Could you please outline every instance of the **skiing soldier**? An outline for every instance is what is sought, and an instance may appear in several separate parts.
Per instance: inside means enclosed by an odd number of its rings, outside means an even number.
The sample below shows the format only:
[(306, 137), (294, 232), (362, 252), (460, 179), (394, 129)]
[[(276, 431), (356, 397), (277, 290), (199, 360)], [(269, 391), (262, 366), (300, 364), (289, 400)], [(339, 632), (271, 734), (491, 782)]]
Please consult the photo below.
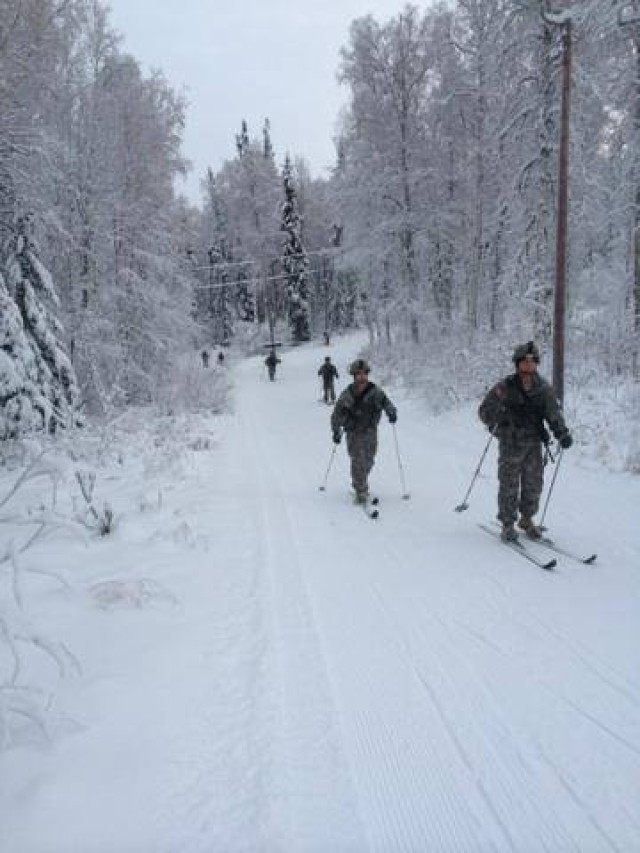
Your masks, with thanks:
[(539, 351), (533, 341), (515, 347), (512, 359), (517, 371), (492, 386), (478, 409), (479, 418), (498, 438), (499, 446), (498, 469), (499, 488), (498, 495), (498, 518), (502, 524), (501, 538), (505, 541), (517, 540), (517, 533), (514, 526), (519, 508), (520, 514), (518, 525), (531, 539), (541, 538), (541, 530), (532, 519), (538, 510), (543, 484), (543, 461), (542, 446), (549, 443), (549, 434), (545, 427), (545, 421), (562, 449), (568, 449), (574, 443), (564, 420), (560, 405), (550, 384), (538, 375)]
[(325, 404), (334, 403), (336, 399), (334, 383), (334, 380), (340, 378), (337, 369), (331, 361), (330, 357), (326, 356), (323, 363), (318, 371), (318, 375), (322, 378), (323, 388), (323, 397)]
[(386, 413), (390, 423), (394, 424), (397, 419), (397, 412), (395, 407), (381, 388), (369, 381), (370, 367), (364, 359), (358, 359), (350, 365), (349, 372), (353, 377), (353, 382), (340, 394), (331, 416), (331, 425), (334, 444), (340, 443), (343, 429), (346, 434), (347, 449), (351, 460), (351, 477), (357, 503), (366, 503), (368, 496), (368, 476), (374, 464), (378, 441), (377, 432), (382, 410)]
[(265, 364), (267, 368), (269, 378), (272, 382), (275, 379), (276, 367), (281, 361), (277, 356), (273, 348), (269, 353), (265, 360)]

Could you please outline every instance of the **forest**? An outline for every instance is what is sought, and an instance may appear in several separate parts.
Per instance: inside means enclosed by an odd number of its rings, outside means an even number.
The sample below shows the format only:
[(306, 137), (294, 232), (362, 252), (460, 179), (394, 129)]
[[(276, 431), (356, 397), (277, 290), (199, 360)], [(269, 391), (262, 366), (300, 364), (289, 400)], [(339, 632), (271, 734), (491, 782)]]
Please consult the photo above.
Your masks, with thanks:
[(544, 0), (458, 0), (422, 8), (410, 5), (386, 22), (368, 16), (352, 21), (336, 70), (349, 98), (335, 141), (335, 164), (327, 178), (312, 178), (302, 152), (291, 152), (265, 114), (263, 127), (250, 128), (239, 114), (238, 127), (229, 129), (229, 158), (201, 176), (202, 200), (198, 207), (176, 191), (177, 179), (189, 169), (181, 144), (189, 105), (160, 71), (145, 75), (110, 23), (108, 5), (97, 0), (0, 0), (0, 442), (36, 431), (48, 433), (135, 406), (183, 405), (184, 378), (201, 349), (235, 346), (249, 353), (276, 339), (295, 344), (362, 327), (387, 370), (430, 399), (437, 410), (479, 393), (519, 341), (535, 339), (549, 356), (553, 334), (562, 67), (568, 23), (572, 48), (566, 279), (567, 401), (590, 394), (631, 420), (638, 403), (640, 304), (640, 11), (637, 1), (564, 3), (565, 13), (552, 13)]

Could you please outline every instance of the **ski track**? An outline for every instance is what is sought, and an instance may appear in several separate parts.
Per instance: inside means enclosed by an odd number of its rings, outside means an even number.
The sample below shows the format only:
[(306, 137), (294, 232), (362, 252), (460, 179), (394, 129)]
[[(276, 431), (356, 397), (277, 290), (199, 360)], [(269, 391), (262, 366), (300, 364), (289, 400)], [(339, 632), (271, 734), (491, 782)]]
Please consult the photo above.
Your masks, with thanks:
[[(135, 565), (137, 549), (166, 536), (180, 542), (156, 569), (180, 603), (173, 612), (126, 614), (100, 621), (98, 647), (87, 649), (86, 670), (100, 674), (86, 687), (88, 741), (64, 737), (51, 748), (64, 770), (60, 778), (46, 768), (21, 796), (33, 798), (30, 822), (0, 829), (0, 844), (10, 853), (105, 853), (105, 839), (122, 853), (508, 853), (635, 853), (640, 850), (640, 679), (621, 649), (639, 601), (628, 559), (618, 574), (603, 561), (588, 567), (558, 557), (558, 570), (548, 573), (511, 554), (475, 529), (476, 518), (453, 513), (455, 498), (440, 494), (452, 462), (446, 455), (423, 460), (422, 449), (434, 426), (408, 421), (402, 444), (414, 461), (414, 499), (401, 501), (391, 433), (384, 421), (371, 485), (380, 498), (380, 519), (372, 521), (350, 503), (347, 451), (339, 446), (325, 492), (317, 492), (331, 450), (328, 407), (306, 397), (325, 350), (289, 351), (275, 382), (267, 382), (261, 357), (237, 367), (236, 413), (221, 422), (222, 441), (216, 451), (193, 458), (189, 476), (167, 464), (167, 507), (123, 525), (116, 535), (132, 545), (126, 570)], [(161, 648), (147, 651), (143, 620), (159, 620), (168, 637)], [(114, 755), (90, 750), (103, 728)], [(80, 787), (87, 777), (73, 769), (83, 763), (92, 769), (90, 798)], [(615, 616), (624, 626), (609, 639), (603, 632)], [(47, 827), (55, 824), (60, 850), (48, 846)], [(141, 661), (154, 667), (154, 678), (139, 679)], [(131, 650), (119, 636), (138, 626)], [(137, 827), (134, 807), (126, 799), (147, 805)], [(109, 646), (120, 641), (132, 660), (120, 654)], [(101, 696), (108, 696), (107, 713), (99, 714)], [(109, 801), (101, 808), (102, 778)], [(184, 571), (184, 541), (191, 551)], [(110, 695), (117, 687), (121, 708)]]
[[(517, 824), (530, 821), (529, 838), (532, 844), (534, 838), (543, 850), (571, 849), (582, 850), (589, 844), (594, 828), (600, 837), (599, 849), (618, 849), (613, 840), (599, 824), (559, 766), (546, 755), (536, 740), (535, 731), (517, 731), (502, 711), (503, 703), (489, 682), (477, 678), (463, 656), (451, 652), (464, 647), (458, 632), (426, 607), (413, 628), (422, 636), (412, 643), (407, 623), (408, 603), (403, 601), (397, 618), (390, 614), (389, 619), (395, 622), (398, 637), (412, 661), (416, 676), (431, 696), (454, 745), (471, 775), (475, 774), (474, 767), (484, 765), (483, 773), (476, 781), (482, 797), (514, 849), (520, 849), (520, 845), (514, 842), (508, 827), (509, 821), (519, 814)], [(543, 796), (538, 805), (532, 795), (532, 784), (545, 762), (552, 771), (590, 825), (580, 842), (566, 834), (562, 822), (566, 820), (566, 807), (562, 809), (563, 821), (559, 821), (545, 802), (550, 780), (545, 779), (539, 790)], [(455, 696), (456, 682), (437, 661), (454, 657), (457, 671), (467, 670), (464, 680), (466, 700)], [(568, 703), (577, 712), (584, 715), (614, 738), (619, 739), (616, 733), (575, 705)], [(504, 801), (502, 810), (493, 803), (485, 785), (485, 774), (494, 793), (498, 792)], [(390, 569), (399, 564), (392, 548), (385, 546)], [(470, 685), (489, 698), (489, 702), (481, 696), (470, 704)], [(514, 789), (511, 774), (518, 767), (521, 772), (520, 785)], [(458, 710), (464, 703), (471, 712), (467, 721), (462, 721)], [(438, 653), (425, 659), (424, 651), (426, 647)], [(431, 623), (435, 629), (434, 633), (427, 633), (423, 626)], [(490, 733), (493, 750), (487, 750), (487, 737)], [(619, 740), (635, 752), (635, 747), (624, 739)], [(503, 775), (507, 769), (507, 778), (501, 783), (495, 783)], [(381, 601), (385, 599), (385, 594), (379, 587), (378, 592)], [(449, 703), (442, 700), (448, 693), (452, 694)], [(411, 647), (421, 649), (415, 657)], [(471, 751), (464, 743), (472, 743)]]
[[(282, 850), (364, 850), (366, 842), (335, 716), (335, 710), (306, 587), (299, 542), (291, 518), (287, 500), (280, 489), (278, 472), (269, 465), (270, 449), (263, 436), (263, 428), (249, 400), (240, 401), (245, 463), (253, 474), (260, 521), (263, 567), (269, 588), (270, 613), (274, 663), (273, 680), (278, 686), (278, 730), (275, 737), (275, 763), (273, 780), (275, 822), (281, 826)], [(313, 813), (312, 803), (318, 817), (307, 826), (302, 817)]]
[[(624, 789), (624, 780), (638, 776), (637, 752), (640, 735), (636, 685), (588, 647), (539, 616), (522, 591), (518, 577), (530, 571), (525, 588), (558, 580), (495, 549), (494, 565), (482, 573), (465, 574), (464, 582), (474, 591), (462, 599), (470, 609), (442, 608), (449, 618), (440, 618), (435, 605), (425, 605), (433, 595), (431, 572), (417, 586), (397, 584), (405, 566), (424, 563), (424, 533), (402, 518), (412, 513), (411, 505), (382, 498), (380, 520), (373, 522), (352, 510), (346, 497), (335, 500), (336, 480), (345, 476), (345, 463), (334, 467), (327, 492), (317, 497), (316, 525), (309, 521), (309, 507), (300, 503), (300, 491), (324, 464), (315, 458), (316, 468), (306, 465), (276, 493), (278, 502), (289, 506), (285, 533), (294, 538), (297, 570), (307, 575), (305, 583), (320, 633), (328, 680), (341, 721), (344, 742), (371, 850), (499, 851), (625, 851), (638, 832), (632, 804), (633, 794)], [(625, 767), (607, 810), (599, 806), (603, 788), (555, 757), (555, 745), (576, 728), (575, 750), (578, 763), (585, 743), (597, 744)], [(302, 445), (281, 422), (261, 428), (261, 458), (302, 460)], [(327, 545), (322, 554), (305, 554), (304, 532), (315, 542), (322, 538), (321, 525), (327, 529)], [(560, 573), (572, 584), (589, 568), (563, 562)], [(584, 685), (584, 698), (569, 696), (563, 686), (564, 679)], [(456, 590), (436, 580), (435, 587), (443, 596)], [(513, 680), (524, 698), (513, 706)], [(481, 625), (501, 626), (497, 640)], [(404, 544), (402, 548), (390, 546), (387, 531)], [(353, 629), (353, 609), (357, 609), (357, 634)], [(513, 582), (503, 582), (506, 571), (514, 574)], [(269, 475), (270, 491), (278, 478)], [(597, 760), (588, 773), (597, 775)]]

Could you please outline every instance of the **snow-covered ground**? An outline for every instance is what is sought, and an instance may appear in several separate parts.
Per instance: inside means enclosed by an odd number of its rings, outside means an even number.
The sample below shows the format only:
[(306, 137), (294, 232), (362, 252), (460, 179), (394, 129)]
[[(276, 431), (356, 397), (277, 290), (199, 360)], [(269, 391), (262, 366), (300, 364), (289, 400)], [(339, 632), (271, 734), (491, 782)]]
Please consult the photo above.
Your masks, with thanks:
[[(383, 418), (372, 484), (381, 499), (381, 518), (374, 523), (350, 503), (346, 451), (340, 445), (324, 492), (319, 491), (331, 455), (329, 408), (320, 402), (317, 369), (329, 351), (344, 378), (354, 343), (286, 351), (276, 383), (267, 382), (261, 359), (250, 359), (235, 367), (235, 413), (224, 417), (171, 418), (103, 448), (95, 489), (96, 503), (110, 501), (117, 523), (111, 536), (83, 541), (64, 527), (23, 553), (20, 573), (0, 564), (0, 595), (6, 623), (62, 643), (79, 662), (60, 680), (52, 657), (29, 642), (21, 652), (19, 680), (51, 690), (47, 741), (29, 720), (11, 717), (11, 739), (0, 756), (0, 850), (7, 853), (193, 853), (252, 851), (339, 853), (346, 851), (629, 853), (640, 850), (640, 477), (608, 473), (587, 463), (579, 445), (566, 452), (546, 518), (557, 541), (599, 556), (592, 567), (562, 557), (555, 572), (541, 571), (486, 535), (476, 526), (495, 515), (496, 463), (492, 448), (465, 513), (456, 512), (487, 439), (472, 407), (437, 417), (388, 391), (399, 407), (397, 437), (411, 500), (405, 501), (391, 428)], [(15, 603), (15, 576), (20, 575), (22, 610)], [(13, 480), (7, 472), (0, 481), (0, 497)], [(5, 643), (2, 676), (12, 669)], [(20, 544), (23, 529), (4, 524)]]

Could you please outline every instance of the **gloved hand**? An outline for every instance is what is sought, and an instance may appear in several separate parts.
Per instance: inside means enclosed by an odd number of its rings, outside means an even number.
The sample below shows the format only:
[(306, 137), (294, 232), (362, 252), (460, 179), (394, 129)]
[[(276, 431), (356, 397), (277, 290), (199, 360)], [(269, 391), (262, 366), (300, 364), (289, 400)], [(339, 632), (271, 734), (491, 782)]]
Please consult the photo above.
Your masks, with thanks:
[(558, 440), (559, 444), (562, 449), (567, 449), (571, 447), (573, 443), (572, 435), (568, 432), (565, 432)]
[(393, 411), (392, 412), (388, 414), (388, 419), (391, 424), (395, 424), (397, 420), (397, 412)]
[(341, 430), (337, 429), (334, 429), (332, 435), (333, 441), (336, 445), (340, 443), (341, 441), (342, 435)]

